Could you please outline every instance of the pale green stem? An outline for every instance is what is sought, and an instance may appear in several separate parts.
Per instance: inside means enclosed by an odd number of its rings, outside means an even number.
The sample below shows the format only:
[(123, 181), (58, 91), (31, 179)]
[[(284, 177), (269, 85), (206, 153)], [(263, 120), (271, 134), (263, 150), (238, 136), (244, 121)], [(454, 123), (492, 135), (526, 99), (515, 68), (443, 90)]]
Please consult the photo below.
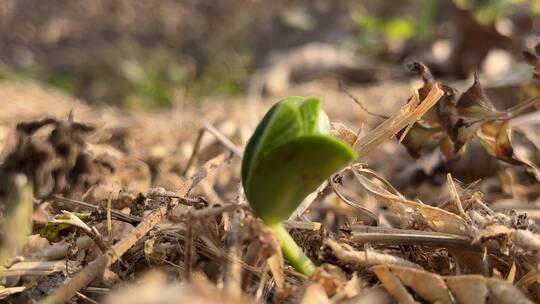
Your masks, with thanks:
[(314, 273), (315, 266), (309, 258), (305, 255), (300, 247), (296, 243), (281, 223), (269, 226), (275, 234), (279, 238), (281, 242), (281, 246), (283, 254), (294, 268), (301, 273), (310, 276)]

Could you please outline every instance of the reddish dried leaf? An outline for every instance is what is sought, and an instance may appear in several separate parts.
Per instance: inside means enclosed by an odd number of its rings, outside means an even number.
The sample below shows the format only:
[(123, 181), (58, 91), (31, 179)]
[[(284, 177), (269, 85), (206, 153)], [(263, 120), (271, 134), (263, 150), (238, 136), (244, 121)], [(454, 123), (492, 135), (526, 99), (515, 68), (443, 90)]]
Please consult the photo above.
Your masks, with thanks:
[(473, 85), (466, 91), (462, 94), (457, 103), (457, 106), (459, 114), (467, 118), (476, 118), (480, 119), (498, 117), (502, 115), (503, 113), (496, 110), (491, 101), (486, 95), (479, 81), (477, 72), (476, 74), (475, 72)]

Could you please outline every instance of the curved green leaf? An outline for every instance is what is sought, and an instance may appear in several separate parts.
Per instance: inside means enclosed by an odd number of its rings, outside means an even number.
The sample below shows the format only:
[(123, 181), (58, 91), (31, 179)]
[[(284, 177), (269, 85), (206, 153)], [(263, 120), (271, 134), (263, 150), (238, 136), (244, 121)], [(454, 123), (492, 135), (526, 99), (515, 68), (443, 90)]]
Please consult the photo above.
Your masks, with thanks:
[(242, 167), (242, 180), (247, 181), (255, 162), (263, 157), (275, 148), (295, 138), (306, 135), (321, 134), (328, 134), (330, 126), (328, 118), (324, 112), (320, 110), (320, 101), (318, 98), (293, 96), (285, 99), (274, 105), (267, 113), (257, 127), (246, 147)]
[(259, 161), (251, 173), (247, 183), (244, 183), (245, 192), (254, 211), (266, 223), (270, 225), (278, 223), (286, 219), (298, 206), (307, 195), (312, 192), (326, 179), (333, 173), (346, 165), (356, 157), (354, 152), (347, 144), (327, 135), (310, 135), (297, 138), (276, 148)]
[(279, 222), (287, 218), (303, 199), (333, 173), (355, 158), (355, 153), (349, 146), (335, 138), (328, 136), (330, 125), (327, 115), (321, 110), (319, 98), (310, 97), (306, 98), (294, 96), (284, 99), (270, 109), (256, 129), (245, 150), (242, 168), (242, 180), (247, 198), (258, 216), (270, 224)]

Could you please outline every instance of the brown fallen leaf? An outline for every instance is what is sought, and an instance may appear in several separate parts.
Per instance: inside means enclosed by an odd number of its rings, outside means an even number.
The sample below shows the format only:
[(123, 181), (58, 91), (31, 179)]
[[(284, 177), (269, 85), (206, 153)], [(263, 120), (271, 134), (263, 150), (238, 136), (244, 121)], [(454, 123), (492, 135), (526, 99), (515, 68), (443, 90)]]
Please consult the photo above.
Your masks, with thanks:
[(373, 271), (381, 281), (385, 287), (389, 283), (391, 284), (391, 288), (387, 290), (401, 303), (400, 297), (409, 298), (401, 293), (403, 292), (401, 287), (396, 288), (395, 284), (408, 287), (418, 294), (423, 299), (432, 303), (439, 303), (450, 304), (453, 302), (448, 289), (441, 277), (435, 274), (420, 270), (390, 265), (379, 265), (372, 267)]
[(485, 277), (478, 275), (469, 275), (465, 276), (457, 276), (445, 277), (444, 279), (448, 287), (457, 301), (458, 303), (467, 304), (481, 304), (486, 302), (486, 298), (488, 294), (489, 290), (485, 283)]
[(406, 288), (407, 287), (421, 298), (432, 303), (477, 303), (533, 303), (523, 293), (520, 289), (503, 280), (476, 275), (449, 276), (445, 277), (432, 273), (426, 271), (393, 265), (378, 265), (371, 268), (386, 289), (399, 303), (415, 303), (413, 296)]

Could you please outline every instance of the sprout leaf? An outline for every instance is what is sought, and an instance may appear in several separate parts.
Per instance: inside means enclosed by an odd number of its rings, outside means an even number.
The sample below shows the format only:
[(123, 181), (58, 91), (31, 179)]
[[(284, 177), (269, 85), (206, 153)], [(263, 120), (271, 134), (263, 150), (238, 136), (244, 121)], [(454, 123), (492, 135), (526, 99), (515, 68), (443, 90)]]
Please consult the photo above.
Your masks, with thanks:
[(274, 105), (267, 113), (257, 127), (245, 150), (242, 166), (242, 181), (246, 196), (254, 211), (274, 232), (281, 240), (284, 255), (298, 271), (308, 275), (313, 273), (314, 267), (280, 223), (287, 219), (309, 193), (313, 192), (324, 180), (356, 158), (356, 153), (345, 143), (329, 135), (330, 125), (327, 115), (320, 109), (320, 99), (311, 97), (290, 97)]

